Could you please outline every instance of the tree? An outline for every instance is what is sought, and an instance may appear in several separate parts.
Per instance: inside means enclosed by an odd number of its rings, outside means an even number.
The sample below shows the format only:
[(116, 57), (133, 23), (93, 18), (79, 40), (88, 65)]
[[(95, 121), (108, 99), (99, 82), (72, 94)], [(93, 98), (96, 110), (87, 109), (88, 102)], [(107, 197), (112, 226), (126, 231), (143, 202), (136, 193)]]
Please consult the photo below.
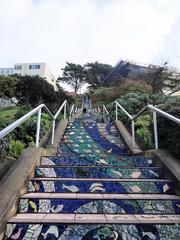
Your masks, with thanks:
[(104, 80), (108, 73), (112, 70), (112, 66), (111, 65), (99, 63), (97, 61), (93, 63), (89, 63), (85, 64), (84, 69), (85, 69), (87, 82), (93, 87), (91, 88), (97, 88), (102, 86), (106, 86), (107, 84)]
[(152, 64), (149, 68), (149, 73), (146, 78), (147, 79), (147, 83), (151, 84), (152, 88), (152, 93), (155, 94), (162, 92), (161, 93), (163, 94), (170, 95), (180, 90), (180, 73), (174, 68), (172, 68), (168, 67), (168, 62), (165, 62), (161, 65), (163, 66), (152, 66)]
[(62, 69), (63, 71), (62, 77), (59, 77), (58, 79), (59, 83), (63, 82), (67, 84), (73, 88), (74, 92), (76, 92), (77, 93), (86, 82), (85, 78), (85, 74), (83, 66), (80, 66), (82, 65), (67, 62), (65, 68)]
[(16, 87), (18, 82), (18, 78), (15, 76), (0, 76), (0, 97), (7, 97), (11, 98), (15, 96)]
[(20, 103), (24, 105), (36, 106), (42, 103), (44, 103), (49, 106), (52, 110), (56, 110), (60, 105), (67, 97), (64, 91), (60, 88), (59, 88), (58, 92), (54, 92), (54, 87), (42, 78), (38, 76), (31, 76), (25, 75), (27, 76), (18, 76), (19, 78), (16, 89), (16, 96), (20, 101)]

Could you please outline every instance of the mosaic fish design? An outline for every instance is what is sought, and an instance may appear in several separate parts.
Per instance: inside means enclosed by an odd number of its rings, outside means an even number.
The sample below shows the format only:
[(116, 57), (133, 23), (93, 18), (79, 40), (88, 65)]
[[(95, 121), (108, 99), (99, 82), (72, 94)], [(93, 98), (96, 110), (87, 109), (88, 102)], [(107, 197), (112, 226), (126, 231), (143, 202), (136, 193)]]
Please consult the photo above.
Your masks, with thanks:
[(176, 240), (180, 239), (180, 225), (174, 224), (169, 225), (163, 224), (164, 225), (144, 224), (110, 224), (70, 224), (72, 225), (64, 224), (11, 224), (7, 224), (7, 228), (5, 238), (8, 240), (12, 239), (27, 240), (31, 239), (36, 240), (51, 239), (66, 240), (64, 239), (79, 240), (86, 240), (93, 239), (100, 240), (104, 239), (117, 240), (124, 240), (129, 239), (136, 240), (136, 239), (140, 240), (142, 239), (157, 240), (161, 239)]
[[(111, 123), (105, 124), (101, 122), (97, 115), (85, 114), (69, 124), (68, 125), (58, 150), (57, 156), (52, 157), (50, 156), (41, 158), (41, 166), (36, 168), (35, 173), (36, 178), (29, 181), (28, 191), (34, 193), (67, 193), (71, 195), (79, 193), (88, 193), (92, 196), (96, 193), (119, 193), (130, 193), (131, 196), (146, 193), (156, 195), (174, 194), (174, 182), (163, 180), (163, 169), (154, 167), (152, 157), (134, 156), (130, 156), (129, 151), (126, 147), (115, 126)], [(136, 224), (89, 224), (84, 223), (80, 224), (68, 223), (38, 223), (27, 224), (23, 222), (16, 223), (7, 223), (4, 239), (41, 240), (47, 239), (70, 240), (125, 240), (129, 239), (134, 240), (180, 240), (180, 225), (176, 224), (144, 224), (140, 223)], [(34, 197), (29, 198), (21, 197), (19, 204), (19, 213), (27, 214), (50, 213), (54, 215), (71, 213), (76, 214), (123, 214), (150, 214), (154, 215), (159, 214), (172, 214), (176, 216), (180, 214), (180, 200), (171, 198), (162, 200), (157, 199), (116, 199), (65, 198), (65, 199), (54, 197), (46, 198), (42, 197), (38, 198)], [(63, 180), (60, 178), (75, 178), (70, 180)], [(83, 179), (81, 181), (76, 179), (77, 178)], [(99, 180), (103, 178), (107, 180)]]
[[(94, 199), (96, 200), (88, 199), (29, 199), (25, 198), (20, 200), (19, 208), (19, 212), (25, 212), (32, 213), (36, 212), (43, 213), (90, 213), (104, 214), (111, 213), (116, 214), (121, 213), (121, 214), (125, 213), (130, 214), (180, 214), (180, 208), (177, 206), (180, 204), (180, 200), (134, 200), (130, 199), (126, 200), (117, 200), (119, 199), (107, 200), (109, 199), (104, 200)], [(32, 207), (30, 203), (33, 201), (36, 207), (36, 211)], [(103, 187), (98, 185), (97, 185), (97, 187)]]
[[(174, 187), (173, 182), (159, 181), (131, 181), (133, 182), (125, 181), (120, 181), (116, 182), (110, 181), (111, 182), (106, 181), (102, 181), (102, 186), (99, 186), (99, 188), (93, 189), (93, 192), (100, 193), (104, 192), (109, 193), (164, 193), (173, 194), (174, 192)], [(51, 181), (47, 180), (40, 180), (36, 179), (38, 180), (30, 180), (29, 183), (29, 191), (32, 192), (69, 192), (88, 193), (92, 192), (92, 188), (91, 187), (93, 183), (94, 182), (85, 180), (84, 181), (70, 180), (66, 181), (56, 180)], [(35, 187), (31, 187), (36, 185), (40, 186), (39, 187), (38, 191)], [(168, 189), (164, 188), (164, 186), (168, 186)]]

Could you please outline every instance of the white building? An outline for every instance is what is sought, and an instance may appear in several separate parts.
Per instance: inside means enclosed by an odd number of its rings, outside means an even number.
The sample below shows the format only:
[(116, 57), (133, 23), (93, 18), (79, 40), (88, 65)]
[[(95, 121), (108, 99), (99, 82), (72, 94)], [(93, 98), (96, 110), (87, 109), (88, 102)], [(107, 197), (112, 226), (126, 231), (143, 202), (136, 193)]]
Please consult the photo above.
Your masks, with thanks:
[(40, 76), (40, 77), (45, 79), (49, 84), (53, 85), (53, 86), (56, 92), (57, 88), (57, 86), (56, 79), (50, 70), (47, 64), (45, 63), (16, 63), (18, 64), (14, 64), (14, 68), (0, 68), (0, 75), (5, 75), (5, 76), (14, 74), (18, 74), (23, 76), (26, 75), (34, 76), (36, 75)]
[(14, 72), (14, 68), (0, 68), (0, 75), (9, 76), (7, 75), (12, 75)]

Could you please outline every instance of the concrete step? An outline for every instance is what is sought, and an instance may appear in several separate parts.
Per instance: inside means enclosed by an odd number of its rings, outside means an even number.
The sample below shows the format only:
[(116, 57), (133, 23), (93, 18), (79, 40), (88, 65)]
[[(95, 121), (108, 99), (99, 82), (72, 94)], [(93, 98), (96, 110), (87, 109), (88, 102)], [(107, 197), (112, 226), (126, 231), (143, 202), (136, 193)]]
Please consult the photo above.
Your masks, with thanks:
[(162, 170), (161, 168), (153, 167), (144, 167), (138, 168), (128, 167), (114, 168), (99, 166), (93, 167), (95, 166), (85, 167), (73, 167), (75, 166), (67, 167), (61, 167), (57, 166), (49, 167), (42, 166), (40, 167), (36, 167), (35, 172), (35, 176), (38, 177), (59, 177), (63, 178), (67, 177), (74, 178), (136, 178), (151, 178), (149, 179), (155, 178), (160, 179), (158, 178), (163, 178)]
[(96, 193), (151, 193), (155, 194), (160, 193), (170, 194), (174, 194), (174, 183), (170, 181), (166, 180), (156, 179), (96, 179), (92, 178), (92, 179), (88, 178), (88, 179), (82, 178), (78, 179), (72, 178), (36, 178), (29, 181), (29, 185), (28, 190), (30, 192), (63, 192), (86, 193), (91, 193), (89, 192)]
[(180, 196), (169, 194), (116, 194), (96, 193), (55, 193), (37, 192), (33, 192), (31, 193), (27, 193), (20, 197), (23, 199), (24, 198), (42, 198), (49, 199), (53, 198), (64, 199), (111, 199), (130, 200), (134, 199), (137, 200), (175, 200), (179, 201), (180, 200)]
[(142, 214), (89, 214), (50, 214), (38, 213), (32, 214), (34, 213), (30, 213), (22, 214), (24, 213), (19, 213), (13, 217), (7, 222), (10, 223), (52, 223), (83, 223), (81, 224), (88, 223), (111, 223), (126, 224), (124, 223), (132, 224), (136, 223), (137, 224), (143, 223), (158, 224), (169, 224), (176, 223), (180, 224), (180, 215), (156, 215), (150, 214), (152, 215)]

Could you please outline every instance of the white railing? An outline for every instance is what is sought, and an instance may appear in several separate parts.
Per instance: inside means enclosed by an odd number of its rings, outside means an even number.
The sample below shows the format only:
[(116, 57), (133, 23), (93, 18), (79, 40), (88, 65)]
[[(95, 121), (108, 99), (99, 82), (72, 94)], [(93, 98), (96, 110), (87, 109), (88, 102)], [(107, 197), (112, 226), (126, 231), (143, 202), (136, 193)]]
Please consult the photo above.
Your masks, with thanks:
[[(153, 121), (154, 135), (155, 149), (158, 149), (158, 135), (157, 118), (157, 113), (166, 118), (180, 125), (180, 119), (168, 113), (157, 108), (152, 105), (148, 105), (145, 107), (134, 116), (130, 115), (116, 100), (114, 103), (113, 101), (113, 106), (115, 103), (115, 110), (116, 120), (118, 120), (118, 108), (120, 108), (128, 117), (131, 121), (132, 140), (133, 146), (135, 145), (135, 128), (134, 123), (137, 118), (142, 115), (143, 112), (149, 109), (150, 110), (153, 112)], [(109, 117), (110, 111), (109, 113), (107, 109), (103, 104), (103, 113)]]
[[(65, 100), (57, 112), (53, 117), (53, 115), (50, 110), (49, 110), (45, 104), (42, 104), (32, 110), (13, 123), (8, 126), (2, 130), (0, 132), (0, 139), (4, 137), (14, 130), (16, 128), (19, 126), (32, 116), (36, 114), (37, 112), (38, 116), (37, 121), (36, 136), (36, 140), (35, 142), (37, 148), (39, 145), (40, 131), (41, 121), (41, 117), (42, 109), (44, 109), (48, 114), (52, 120), (52, 139), (51, 143), (53, 144), (54, 143), (55, 127), (55, 123), (57, 118), (62, 110), (63, 108), (64, 110), (64, 119), (66, 119), (67, 111), (67, 100)], [(74, 109), (74, 105), (73, 105), (71, 109), (70, 115), (71, 117), (73, 113), (74, 115), (74, 111), (73, 112), (72, 108)]]
[(56, 114), (53, 116), (52, 131), (52, 137), (51, 141), (52, 145), (54, 142), (55, 130), (55, 126), (56, 120), (63, 108), (64, 108), (64, 119), (66, 119), (67, 105), (67, 101), (66, 99), (60, 107)]
[(77, 112), (77, 106), (76, 109), (74, 104), (73, 104), (70, 109), (69, 118), (70, 122), (72, 120), (72, 116)]
[(105, 105), (103, 105), (103, 118), (106, 114), (108, 116), (107, 121), (109, 124), (109, 113)]

